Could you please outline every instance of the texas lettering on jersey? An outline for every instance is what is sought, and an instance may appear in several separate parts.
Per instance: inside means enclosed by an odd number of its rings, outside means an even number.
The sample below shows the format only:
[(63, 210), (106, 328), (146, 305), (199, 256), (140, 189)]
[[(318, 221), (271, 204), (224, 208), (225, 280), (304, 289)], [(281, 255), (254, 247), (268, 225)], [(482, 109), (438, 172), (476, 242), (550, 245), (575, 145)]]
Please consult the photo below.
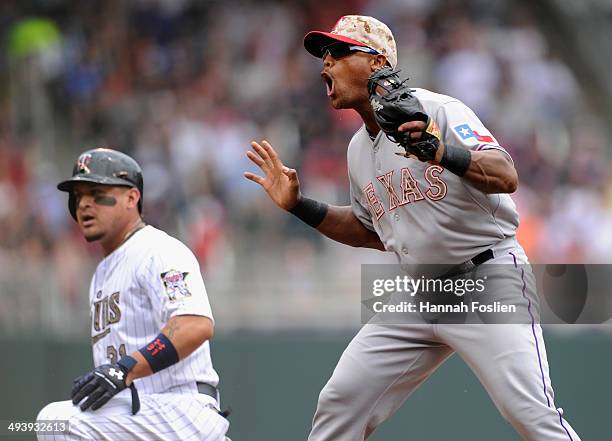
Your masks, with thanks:
[[(441, 177), (444, 168), (438, 165), (431, 165), (424, 170), (424, 177), (428, 184), (427, 188), (421, 188), (409, 168), (404, 167), (400, 170), (399, 187), (396, 187), (394, 176), (396, 170), (391, 170), (382, 175), (376, 177), (385, 190), (388, 202), (388, 212), (398, 208), (396, 207), (418, 202), (427, 199), (434, 202), (443, 199), (447, 193), (447, 185)], [(376, 193), (373, 182), (371, 182), (363, 188), (363, 190), (371, 215), (378, 220), (384, 215), (386, 211), (381, 199)]]

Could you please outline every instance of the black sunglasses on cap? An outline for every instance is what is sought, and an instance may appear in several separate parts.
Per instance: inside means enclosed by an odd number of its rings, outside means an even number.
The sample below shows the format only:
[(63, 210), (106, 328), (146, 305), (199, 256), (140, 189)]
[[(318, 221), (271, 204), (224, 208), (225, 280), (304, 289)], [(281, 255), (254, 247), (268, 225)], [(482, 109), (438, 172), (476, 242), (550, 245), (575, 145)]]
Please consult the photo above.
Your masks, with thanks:
[(339, 42), (335, 42), (322, 48), (322, 56), (323, 60), (328, 54), (333, 58), (337, 60), (352, 54), (356, 52), (362, 52), (370, 54), (379, 54), (379, 52), (371, 48), (367, 47), (354, 45), (350, 45), (346, 43)]

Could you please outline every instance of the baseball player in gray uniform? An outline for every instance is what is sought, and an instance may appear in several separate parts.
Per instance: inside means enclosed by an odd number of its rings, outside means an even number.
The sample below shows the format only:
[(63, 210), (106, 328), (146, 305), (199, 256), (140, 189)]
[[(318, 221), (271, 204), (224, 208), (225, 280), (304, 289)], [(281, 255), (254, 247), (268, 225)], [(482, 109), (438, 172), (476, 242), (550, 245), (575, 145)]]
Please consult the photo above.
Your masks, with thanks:
[[(334, 109), (354, 109), (365, 123), (354, 135), (348, 146), (348, 169), (351, 197), (351, 206), (333, 206), (307, 198), (301, 194), (296, 170), (285, 167), (269, 142), (253, 142), (247, 156), (263, 171), (263, 177), (246, 171), (245, 177), (261, 185), (274, 202), (333, 240), (356, 247), (365, 247), (394, 252), (401, 264), (469, 264), (473, 267), (502, 263), (517, 270), (501, 272), (503, 280), (492, 280), (508, 295), (531, 306), (536, 300), (526, 255), (514, 236), (519, 221), (516, 208), (509, 194), (517, 189), (518, 179), (511, 157), (466, 105), (454, 98), (417, 88), (413, 92), (435, 125), (440, 141), (432, 160), (426, 162), (400, 154), (404, 150), (386, 137), (376, 122), (367, 87), (369, 76), (380, 69), (398, 64), (394, 37), (386, 25), (370, 16), (342, 16), (330, 33), (314, 31), (305, 35), (304, 44), (307, 51), (323, 60), (322, 78)], [(309, 441), (359, 441), (367, 439), (377, 426), (391, 416), (414, 390), (453, 353), (457, 352), (478, 377), (502, 415), (526, 441), (576, 441), (581, 440), (555, 404), (542, 332), (535, 314), (531, 314), (531, 323), (503, 324), (366, 324), (349, 344), (320, 395)], [(422, 121), (410, 121), (399, 127), (417, 142), (423, 136), (427, 126)]]
[(88, 242), (98, 241), (104, 254), (90, 285), (91, 341), (95, 368), (76, 379), (71, 394), (71, 400), (51, 403), (39, 412), (38, 421), (67, 421), (63, 433), (38, 433), (38, 440), (98, 440), (120, 441), (150, 439), (163, 440), (192, 440), (223, 441), (230, 422), (219, 411), (218, 376), (212, 365), (209, 342), (213, 334), (214, 320), (198, 262), (192, 252), (182, 242), (145, 223), (141, 217), (142, 207), (143, 178), (141, 169), (134, 159), (116, 150), (100, 148), (84, 152), (77, 158), (72, 177), (58, 184), (58, 189), (69, 193), (69, 210)]

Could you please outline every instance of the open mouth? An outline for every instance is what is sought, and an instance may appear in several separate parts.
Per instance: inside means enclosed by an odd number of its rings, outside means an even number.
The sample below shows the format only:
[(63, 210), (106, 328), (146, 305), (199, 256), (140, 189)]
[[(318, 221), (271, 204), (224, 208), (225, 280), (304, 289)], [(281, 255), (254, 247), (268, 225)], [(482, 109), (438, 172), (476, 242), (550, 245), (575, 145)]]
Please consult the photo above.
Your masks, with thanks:
[(86, 214), (81, 216), (81, 222), (84, 227), (90, 226), (95, 221), (95, 217), (89, 214)]
[(327, 92), (327, 96), (329, 96), (333, 95), (334, 91), (334, 82), (332, 78), (326, 73), (322, 73), (321, 75), (324, 82), (326, 86)]

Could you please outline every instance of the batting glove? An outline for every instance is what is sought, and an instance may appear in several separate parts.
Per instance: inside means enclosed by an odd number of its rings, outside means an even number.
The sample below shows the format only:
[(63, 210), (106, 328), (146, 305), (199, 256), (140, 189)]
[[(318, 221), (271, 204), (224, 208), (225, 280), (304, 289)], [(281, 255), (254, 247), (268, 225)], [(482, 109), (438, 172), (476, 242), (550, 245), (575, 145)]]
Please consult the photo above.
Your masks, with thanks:
[[(74, 380), (74, 385), (71, 394), (73, 404), (77, 405), (86, 397), (88, 398), (80, 405), (80, 409), (84, 411), (91, 407), (92, 410), (96, 410), (103, 406), (114, 396), (128, 387), (126, 383), (127, 376), (136, 361), (131, 357), (127, 356), (115, 363), (102, 365)], [(136, 414), (140, 408), (140, 403), (137, 391), (133, 382), (130, 386), (132, 397), (132, 415)]]

